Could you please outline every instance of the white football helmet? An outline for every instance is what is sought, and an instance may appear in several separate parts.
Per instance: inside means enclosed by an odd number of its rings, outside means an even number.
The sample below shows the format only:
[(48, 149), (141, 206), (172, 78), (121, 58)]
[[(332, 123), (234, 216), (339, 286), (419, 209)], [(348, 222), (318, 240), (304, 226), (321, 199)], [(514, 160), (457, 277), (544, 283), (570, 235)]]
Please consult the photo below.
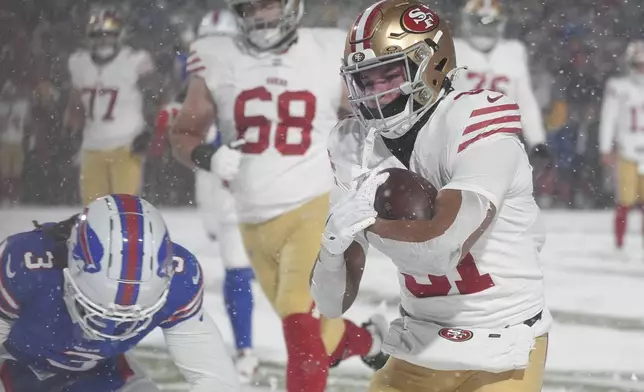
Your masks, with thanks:
[(640, 83), (644, 83), (644, 40), (636, 40), (629, 43), (626, 51), (625, 58), (628, 68), (631, 77)]
[(230, 11), (223, 9), (219, 10), (217, 9), (207, 13), (201, 21), (197, 29), (197, 36), (201, 37), (213, 35), (236, 35), (239, 30), (235, 16)]
[(129, 195), (109, 195), (98, 199), (86, 206), (72, 229), (68, 244), (68, 264), (64, 271), (64, 298), (72, 320), (79, 325), (88, 337), (94, 339), (126, 340), (135, 336), (147, 328), (155, 315), (165, 304), (175, 267), (172, 260), (172, 244), (164, 221), (159, 211), (148, 202), (138, 197)]
[(272, 52), (279, 53), (287, 49), (297, 38), (297, 29), (304, 13), (304, 0), (227, 0), (227, 4), (237, 18), (239, 27), (246, 47), (256, 53)]
[(461, 12), (462, 32), (469, 43), (478, 50), (484, 52), (490, 52), (504, 35), (507, 19), (504, 14), (499, 0), (469, 0)]

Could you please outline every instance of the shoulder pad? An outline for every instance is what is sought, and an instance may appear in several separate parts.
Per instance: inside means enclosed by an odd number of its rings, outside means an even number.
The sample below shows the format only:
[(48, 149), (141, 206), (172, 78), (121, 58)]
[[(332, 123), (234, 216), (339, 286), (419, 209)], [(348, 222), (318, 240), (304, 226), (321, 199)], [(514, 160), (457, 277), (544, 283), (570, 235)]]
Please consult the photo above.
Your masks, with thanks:
[(176, 270), (172, 280), (166, 306), (170, 307), (171, 315), (160, 325), (164, 328), (170, 328), (185, 320), (190, 318), (200, 312), (203, 299), (203, 284), (204, 280), (202, 270), (195, 256), (183, 247), (177, 244), (173, 244), (174, 254), (173, 259)]
[(56, 286), (60, 283), (61, 272), (55, 265), (54, 258), (57, 252), (56, 243), (52, 238), (46, 238), (41, 228), (31, 231), (12, 235), (0, 243), (0, 317), (12, 319), (17, 318), (20, 310), (20, 305), (28, 298), (31, 291), (37, 288), (42, 288), (49, 285)]
[(451, 106), (447, 111), (445, 124), (455, 124), (454, 135), (457, 146), (457, 153), (462, 152), (477, 141), (499, 134), (519, 134), (521, 130), (521, 117), (518, 104), (501, 93), (484, 90), (471, 90), (473, 91), (459, 92), (455, 91)]
[(216, 67), (218, 63), (222, 62), (234, 55), (235, 46), (233, 37), (213, 35), (199, 38), (191, 44), (190, 50), (186, 64), (186, 70), (188, 74), (199, 76), (205, 78), (212, 71), (211, 68)]

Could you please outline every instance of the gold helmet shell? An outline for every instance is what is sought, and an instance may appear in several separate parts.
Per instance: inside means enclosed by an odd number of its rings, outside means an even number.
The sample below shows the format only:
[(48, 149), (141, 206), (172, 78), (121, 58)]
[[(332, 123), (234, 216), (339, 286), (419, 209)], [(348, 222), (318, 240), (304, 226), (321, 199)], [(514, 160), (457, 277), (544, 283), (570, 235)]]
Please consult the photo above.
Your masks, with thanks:
[[(445, 21), (430, 7), (416, 0), (382, 0), (372, 5), (358, 16), (347, 36), (341, 72), (349, 89), (349, 99), (357, 117), (369, 127), (376, 127), (384, 136), (393, 137), (401, 136), (414, 122), (432, 106), (451, 85), (450, 75), (456, 66), (455, 50), (452, 35)], [(367, 96), (361, 91), (360, 73), (372, 68), (399, 62), (404, 63), (407, 81), (399, 86), (400, 98), (384, 107), (379, 103), (377, 95)]]
[(86, 32), (90, 49), (94, 58), (102, 60), (107, 60), (112, 58), (119, 52), (124, 36), (125, 31), (123, 17), (120, 11), (116, 7), (98, 7), (91, 10), (89, 16)]

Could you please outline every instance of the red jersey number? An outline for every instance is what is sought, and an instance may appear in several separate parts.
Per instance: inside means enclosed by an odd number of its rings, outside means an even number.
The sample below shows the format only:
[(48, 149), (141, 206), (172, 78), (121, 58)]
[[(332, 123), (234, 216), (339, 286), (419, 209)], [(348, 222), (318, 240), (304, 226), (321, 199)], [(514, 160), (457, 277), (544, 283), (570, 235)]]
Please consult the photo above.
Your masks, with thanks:
[[(494, 282), (489, 274), (481, 274), (478, 270), (472, 256), (469, 252), (460, 262), (456, 269), (461, 277), (461, 279), (454, 282), (457, 289), (460, 294), (471, 294), (483, 291), (494, 286)], [(417, 298), (424, 298), (440, 296), (447, 296), (452, 288), (452, 284), (446, 276), (427, 275), (431, 284), (426, 284), (418, 283), (412, 275), (404, 274), (406, 289)]]
[(643, 116), (644, 110), (644, 106), (630, 106), (630, 122), (631, 123), (630, 130), (632, 133), (644, 132), (644, 121)]
[(484, 89), (502, 93), (507, 95), (507, 86), (509, 79), (507, 76), (501, 75), (494, 76), (481, 73), (473, 72), (467, 72), (467, 80), (474, 80), (477, 84), (471, 89), (475, 90)]
[[(313, 127), (312, 123), (316, 113), (316, 98), (310, 91), (285, 91), (277, 96), (277, 115), (279, 120), (273, 143), (274, 147), (283, 155), (304, 155), (311, 145), (311, 134)], [(244, 91), (238, 95), (235, 101), (234, 112), (234, 117), (237, 134), (240, 139), (244, 137), (248, 129), (254, 127), (258, 129), (256, 140), (247, 142), (242, 148), (243, 152), (249, 154), (261, 154), (270, 146), (271, 130), (272, 123), (269, 119), (262, 115), (247, 116), (246, 111), (247, 104), (253, 101), (273, 102), (273, 95), (264, 87), (259, 87)], [(288, 142), (289, 132), (297, 132), (301, 133), (299, 142)], [(293, 115), (291, 108), (296, 105), (303, 105), (304, 115)]]
[(107, 99), (107, 107), (104, 113), (100, 114), (100, 120), (105, 121), (110, 121), (114, 120), (114, 109), (118, 98), (119, 90), (112, 88), (103, 88), (99, 89), (93, 88), (82, 88), (82, 94), (88, 96), (88, 99), (86, 107), (87, 111), (87, 117), (93, 121), (95, 118), (95, 107), (97, 99)]

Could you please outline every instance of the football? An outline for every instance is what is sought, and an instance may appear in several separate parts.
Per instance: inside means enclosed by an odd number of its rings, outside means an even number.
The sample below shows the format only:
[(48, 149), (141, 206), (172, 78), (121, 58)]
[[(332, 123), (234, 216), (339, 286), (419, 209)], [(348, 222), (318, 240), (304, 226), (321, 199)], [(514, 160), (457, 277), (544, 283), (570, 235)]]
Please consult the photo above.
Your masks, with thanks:
[(379, 218), (390, 220), (430, 220), (433, 216), (434, 204), (437, 194), (437, 190), (423, 177), (409, 170), (397, 168), (390, 168), (382, 171), (390, 173), (388, 179), (377, 190), (374, 202), (374, 206)]

